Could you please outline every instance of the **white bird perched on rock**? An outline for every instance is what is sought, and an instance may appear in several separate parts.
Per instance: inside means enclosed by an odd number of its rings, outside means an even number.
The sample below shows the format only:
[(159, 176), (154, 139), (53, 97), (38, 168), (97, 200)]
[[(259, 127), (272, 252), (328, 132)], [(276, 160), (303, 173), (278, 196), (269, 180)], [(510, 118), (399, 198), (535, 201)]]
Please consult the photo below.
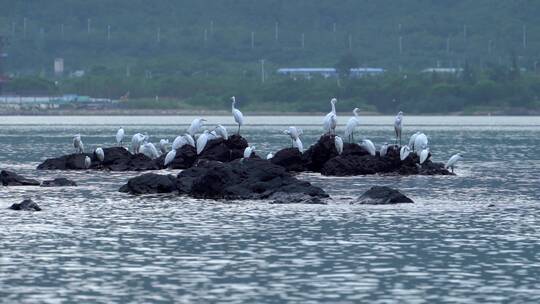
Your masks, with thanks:
[(419, 132), (417, 132), (413, 134), (410, 138), (408, 146), (411, 147), (414, 152), (415, 148), (415, 141), (416, 137), (421, 133)]
[(398, 140), (399, 137), (399, 144), (401, 145), (402, 132), (403, 120), (403, 113), (404, 112), (400, 111), (395, 118), (394, 125), (394, 127), (396, 135), (396, 144)]
[(334, 142), (336, 150), (339, 156), (340, 155), (341, 155), (343, 151), (343, 141), (341, 137), (337, 136), (334, 137)]
[(235, 108), (236, 101), (235, 96), (233, 96), (231, 97), (232, 103), (232, 113), (235, 121), (238, 125), (238, 130), (237, 134), (240, 134), (240, 129), (241, 127), (244, 123), (244, 119), (243, 115), (241, 111)]
[(172, 145), (172, 150), (176, 150), (181, 148), (183, 146), (188, 144), (187, 140), (183, 137), (185, 136), (177, 136), (173, 142)]
[(427, 148), (423, 149), (420, 153), (420, 159), (419, 163), (422, 164), (428, 159), (429, 153), (429, 148)]
[(116, 141), (118, 145), (122, 145), (123, 143), (124, 138), (125, 134), (124, 129), (121, 127), (119, 128), (116, 134)]
[(358, 114), (359, 109), (355, 108), (353, 111), (354, 116), (349, 119), (346, 126), (345, 133), (345, 137), (347, 137), (349, 141), (350, 142), (354, 141), (354, 132), (356, 128), (360, 125), (360, 120)]
[(168, 167), (171, 162), (175, 159), (176, 155), (176, 151), (177, 150), (173, 149), (169, 152), (168, 152), (165, 158), (164, 163), (164, 167)]
[(293, 144), (293, 147), (299, 148), (298, 149), (302, 154), (303, 150), (303, 144), (299, 137), (297, 137)]
[(380, 157), (382, 157), (386, 156), (388, 149), (388, 145), (389, 144), (385, 143), (381, 146), (380, 151)]
[(323, 126), (325, 133), (334, 134), (335, 134), (335, 129), (337, 125), (337, 116), (335, 108), (335, 104), (338, 100), (336, 98), (332, 98), (330, 102), (331, 104), (331, 112), (328, 113), (325, 117), (323, 121)]
[(192, 146), (193, 147), (195, 147), (195, 142), (194, 138), (189, 134), (188, 133), (184, 134), (184, 137), (188, 144)]
[(243, 155), (244, 158), (250, 158), (252, 154), (253, 154), (255, 150), (255, 146), (249, 146), (245, 148)]
[(283, 131), (283, 133), (289, 135), (291, 139), (292, 145), (294, 148), (294, 143), (299, 137), (303, 132), (301, 129), (297, 128), (294, 126), (290, 126), (289, 128)]
[(273, 158), (274, 156), (274, 154), (272, 153), (268, 153), (266, 157), (267, 160), (269, 160)]
[(456, 163), (463, 158), (462, 154), (460, 153), (456, 153), (458, 154), (453, 155), (448, 161), (445, 165), (445, 169), (451, 168), (453, 174), (454, 171), (454, 168)]
[(208, 130), (204, 130), (204, 132), (198, 137), (196, 145), (197, 155), (201, 154), (205, 147), (208, 141), (209, 136), (209, 132)]
[(216, 134), (225, 140), (228, 140), (228, 133), (226, 128), (220, 124), (216, 126), (215, 130), (214, 130)]
[(168, 153), (167, 152), (167, 145), (169, 144), (169, 140), (167, 139), (161, 139), (159, 143), (159, 148), (162, 154)]
[(95, 154), (97, 159), (101, 162), (103, 162), (105, 157), (104, 152), (104, 150), (100, 147), (98, 148), (94, 151), (94, 155)]
[(141, 146), (145, 139), (145, 135), (144, 135), (140, 133), (137, 133), (133, 135), (131, 143), (132, 145), (132, 152), (135, 154), (139, 153), (139, 150)]
[(368, 139), (364, 139), (363, 141), (362, 139), (361, 145), (370, 155), (375, 156), (376, 154), (376, 150), (375, 146), (372, 141)]
[(428, 147), (428, 139), (426, 135), (423, 133), (421, 133), (416, 136), (414, 144), (414, 150), (416, 151), (417, 155), (420, 155), (421, 151), (426, 148)]
[(84, 165), (86, 169), (89, 169), (91, 165), (91, 158), (88, 156), (86, 156), (84, 161)]
[(205, 123), (206, 119), (201, 118), (197, 118), (193, 120), (187, 130), (187, 133), (193, 136), (196, 134), (201, 132), (204, 125), (204, 121)]
[(151, 159), (155, 159), (159, 157), (158, 151), (153, 143), (144, 143), (140, 148), (140, 152), (145, 155)]
[(76, 134), (73, 139), (73, 145), (76, 150), (76, 152), (80, 154), (84, 153), (84, 145), (82, 141), (81, 136), (80, 134)]
[(403, 146), (400, 150), (400, 160), (402, 161), (406, 159), (409, 155), (411, 151), (409, 147), (410, 146)]

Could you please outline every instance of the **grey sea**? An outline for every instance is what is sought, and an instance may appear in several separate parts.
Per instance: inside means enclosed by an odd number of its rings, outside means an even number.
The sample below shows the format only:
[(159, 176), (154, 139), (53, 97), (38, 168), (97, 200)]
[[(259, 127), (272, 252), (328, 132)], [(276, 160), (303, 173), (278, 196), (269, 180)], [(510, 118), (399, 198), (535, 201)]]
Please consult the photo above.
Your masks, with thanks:
[[(81, 133), (87, 149), (114, 145), (114, 135), (120, 126), (124, 127), (129, 138), (136, 132), (148, 132), (152, 142), (182, 134), (193, 117), (93, 117), (0, 117), (0, 167), (39, 180), (61, 176), (76, 180), (79, 188), (0, 187), (0, 303), (11, 303), (405, 303), (540, 303), (540, 117), (404, 117), (404, 134), (408, 137), (417, 130), (428, 134), (434, 161), (444, 162), (454, 153), (463, 152), (465, 157), (456, 169), (457, 176), (388, 176), (326, 177), (306, 172), (297, 176), (325, 189), (333, 197), (328, 205), (274, 205), (267, 202), (201, 200), (172, 195), (135, 197), (117, 191), (128, 179), (142, 173), (36, 171), (36, 166), (45, 159), (73, 152), (71, 141), (74, 133)], [(247, 126), (241, 132), (262, 156), (285, 147), (291, 142), (281, 131), (290, 124), (304, 128), (304, 147), (313, 144), (322, 132), (321, 117), (271, 116), (246, 116)], [(388, 206), (358, 206), (349, 203), (373, 185), (387, 185), (398, 188), (414, 200), (415, 204)], [(357, 139), (370, 138), (377, 146), (393, 140), (393, 116), (362, 117)], [(43, 212), (16, 212), (6, 208), (25, 198), (31, 198), (43, 208)], [(234, 130), (232, 117), (207, 117), (209, 126), (221, 123)], [(349, 118), (341, 115), (338, 122), (343, 126)], [(163, 174), (180, 172), (163, 170)]]

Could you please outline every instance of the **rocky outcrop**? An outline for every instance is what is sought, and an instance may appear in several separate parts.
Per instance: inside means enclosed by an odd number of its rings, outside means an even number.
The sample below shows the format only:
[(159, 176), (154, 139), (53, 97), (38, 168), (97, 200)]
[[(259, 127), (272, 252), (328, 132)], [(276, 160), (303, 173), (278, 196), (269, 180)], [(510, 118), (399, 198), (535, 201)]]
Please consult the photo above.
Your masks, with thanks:
[(75, 187), (77, 186), (76, 182), (70, 180), (66, 178), (60, 177), (61, 178), (56, 178), (52, 180), (46, 180), (42, 182), (41, 187)]
[(210, 160), (224, 162), (229, 162), (236, 159), (242, 158), (245, 148), (248, 147), (248, 141), (239, 135), (235, 134), (232, 135), (226, 140), (219, 138), (208, 141), (204, 149), (197, 159), (204, 160)]
[(397, 190), (384, 186), (374, 186), (367, 191), (356, 200), (357, 201), (350, 204), (360, 204), (379, 205), (383, 205), (403, 203), (414, 203), (412, 200)]
[(40, 211), (42, 210), (38, 204), (29, 199), (25, 199), (20, 203), (15, 203), (10, 206), (9, 209), (21, 211)]
[[(225, 199), (263, 199), (281, 203), (291, 202), (314, 203), (323, 203), (322, 199), (329, 197), (322, 189), (314, 186), (307, 182), (301, 181), (293, 177), (282, 167), (275, 165), (268, 161), (256, 158), (236, 160), (228, 163), (213, 161), (201, 161), (195, 166), (180, 172), (175, 180), (172, 176), (166, 176), (151, 174), (146, 174), (129, 180), (127, 185), (123, 186), (120, 191), (134, 194), (149, 193), (176, 192), (198, 198)], [(175, 182), (175, 188), (171, 185)]]
[[(190, 168), (194, 164), (197, 159), (196, 149), (192, 146), (188, 145), (184, 145), (179, 149), (177, 151), (174, 160), (170, 163), (168, 167), (172, 169), (183, 169)], [(165, 158), (167, 154), (162, 154), (156, 161), (161, 168), (165, 168), (164, 164)]]
[(0, 173), (0, 181), (3, 186), (39, 186), (40, 182), (36, 180), (23, 177), (15, 173), (10, 171), (2, 170)]
[(292, 171), (297, 172), (305, 171), (304, 163), (302, 154), (298, 148), (286, 148), (279, 151), (272, 157), (270, 161), (274, 164), (280, 166), (284, 168), (288, 171)]

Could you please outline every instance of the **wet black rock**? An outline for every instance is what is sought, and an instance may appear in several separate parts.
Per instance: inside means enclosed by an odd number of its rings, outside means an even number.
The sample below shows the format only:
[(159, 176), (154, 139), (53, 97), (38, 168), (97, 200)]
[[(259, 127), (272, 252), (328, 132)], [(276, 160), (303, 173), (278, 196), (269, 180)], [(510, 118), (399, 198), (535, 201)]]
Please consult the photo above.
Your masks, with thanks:
[(77, 186), (76, 182), (73, 181), (66, 178), (60, 177), (61, 178), (56, 178), (52, 180), (47, 180), (42, 182), (41, 187), (75, 187)]
[(326, 134), (321, 136), (317, 143), (313, 145), (307, 150), (303, 153), (303, 160), (305, 168), (310, 171), (319, 172), (325, 163), (332, 158), (333, 158), (339, 155), (335, 147), (334, 136)]
[(40, 211), (42, 210), (38, 204), (29, 199), (25, 199), (20, 203), (16, 203), (9, 207), (9, 209), (15, 210), (26, 211)]
[(274, 164), (280, 166), (284, 168), (288, 171), (293, 171), (297, 172), (306, 171), (303, 162), (303, 157), (301, 153), (298, 148), (286, 148), (277, 152), (270, 161)]
[(160, 175), (152, 173), (148, 173), (129, 179), (127, 184), (121, 187), (119, 191), (121, 192), (135, 194), (139, 195), (140, 194), (169, 193), (177, 191), (176, 182), (177, 184), (176, 177), (172, 175)]
[[(176, 155), (173, 161), (169, 164), (168, 168), (175, 169), (185, 169), (190, 167), (194, 164), (197, 159), (196, 149), (192, 146), (188, 145), (185, 145), (177, 150)], [(165, 168), (164, 163), (165, 158), (167, 154), (165, 153), (159, 157), (156, 161), (161, 168)]]
[(381, 205), (393, 204), (404, 203), (414, 203), (412, 200), (397, 190), (389, 187), (383, 186), (374, 186), (367, 191), (357, 199), (357, 201), (351, 204), (358, 204)]
[(2, 185), (5, 186), (39, 186), (40, 182), (36, 180), (26, 178), (15, 173), (10, 171), (2, 170), (0, 173), (0, 180)]
[(208, 141), (204, 149), (201, 153), (198, 158), (206, 160), (211, 160), (223, 162), (229, 162), (236, 159), (242, 158), (245, 148), (248, 147), (248, 143), (246, 139), (237, 134), (233, 134), (226, 140), (219, 138)]

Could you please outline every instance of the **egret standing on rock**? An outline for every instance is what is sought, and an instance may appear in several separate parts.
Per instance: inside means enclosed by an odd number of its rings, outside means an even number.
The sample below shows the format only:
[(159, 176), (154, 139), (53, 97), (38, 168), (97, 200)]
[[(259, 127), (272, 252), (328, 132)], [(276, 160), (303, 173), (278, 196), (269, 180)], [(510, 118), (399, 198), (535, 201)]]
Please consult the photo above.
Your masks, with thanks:
[(370, 155), (375, 156), (376, 154), (376, 150), (375, 146), (372, 141), (368, 139), (364, 139), (363, 141), (362, 139), (361, 145)]
[(194, 119), (187, 130), (187, 133), (193, 136), (196, 134), (201, 132), (204, 125), (204, 121), (205, 123), (206, 119), (201, 118), (198, 118)]
[(445, 165), (445, 169), (451, 168), (453, 174), (454, 171), (454, 168), (456, 163), (464, 157), (460, 154), (462, 153), (458, 153), (454, 155), (448, 160), (448, 161)]
[(416, 138), (419, 134), (422, 134), (419, 132), (417, 132), (413, 134), (410, 138), (408, 146), (411, 147), (413, 151), (415, 150), (415, 146), (414, 146)]
[(267, 160), (269, 160), (273, 158), (274, 157), (273, 153), (268, 153), (266, 157)]
[(291, 139), (292, 146), (294, 147), (294, 144), (295, 142), (303, 132), (302, 130), (297, 128), (294, 126), (290, 126), (288, 129), (283, 131), (283, 133), (289, 135)]
[(399, 137), (399, 143), (401, 146), (402, 132), (403, 117), (403, 113), (404, 112), (400, 111), (395, 118), (394, 125), (394, 127), (396, 135), (396, 144), (398, 140)]
[(335, 129), (337, 125), (337, 116), (335, 108), (335, 104), (338, 100), (336, 98), (332, 98), (330, 102), (331, 104), (331, 112), (328, 113), (325, 117), (323, 121), (323, 126), (325, 133), (331, 134), (335, 134)]
[(98, 148), (94, 151), (94, 155), (95, 154), (97, 159), (101, 162), (103, 162), (105, 157), (104, 152), (104, 150), (100, 147)]
[(195, 147), (195, 142), (192, 136), (191, 135), (186, 133), (184, 136), (184, 137), (187, 142), (187, 143), (193, 147)]
[(245, 148), (243, 155), (244, 158), (250, 158), (252, 154), (253, 154), (255, 150), (255, 146), (249, 146)]
[(132, 149), (133, 154), (135, 154), (139, 153), (139, 150), (142, 144), (145, 139), (145, 137), (144, 135), (140, 133), (137, 133), (133, 135), (132, 140)]
[(418, 156), (419, 154), (420, 156), (421, 151), (426, 148), (428, 147), (428, 140), (427, 136), (423, 133), (421, 133), (417, 135), (414, 142), (414, 147), (413, 151), (415, 150)]
[(85, 169), (89, 169), (91, 165), (91, 158), (88, 156), (86, 156), (84, 161), (84, 165)]
[(209, 131), (208, 130), (204, 130), (204, 132), (198, 137), (196, 146), (197, 154), (197, 155), (201, 154), (205, 147), (208, 141), (209, 133)]
[(73, 139), (73, 145), (76, 150), (76, 152), (80, 154), (84, 153), (84, 145), (81, 139), (81, 135), (80, 134), (76, 134)]
[(388, 147), (388, 145), (389, 144), (385, 143), (381, 146), (380, 151), (380, 157), (385, 157), (387, 153)]
[(159, 147), (162, 154), (168, 153), (167, 152), (167, 145), (169, 144), (169, 140), (167, 139), (161, 139), (159, 143)]
[(121, 127), (119, 128), (116, 134), (116, 140), (117, 144), (121, 146), (123, 145), (123, 141), (125, 133), (123, 128)]
[(150, 143), (144, 143), (140, 148), (141, 153), (145, 155), (151, 159), (155, 159), (159, 157), (158, 152), (154, 144)]
[(339, 155), (341, 155), (343, 151), (343, 141), (341, 137), (337, 136), (335, 136), (334, 141), (335, 147), (338, 154)]
[(402, 161), (406, 159), (409, 155), (411, 150), (410, 149), (408, 146), (403, 146), (400, 150), (400, 160)]
[(429, 155), (429, 148), (427, 148), (423, 149), (420, 153), (420, 164), (422, 164), (428, 159)]
[(188, 144), (188, 143), (183, 136), (177, 136), (173, 142), (172, 145), (172, 150), (176, 150), (181, 148), (183, 146)]
[(220, 124), (216, 126), (215, 130), (214, 130), (217, 135), (221, 137), (225, 140), (228, 140), (228, 133), (226, 128)]
[(354, 116), (350, 118), (348, 122), (347, 123), (345, 131), (345, 137), (347, 137), (349, 141), (350, 142), (354, 141), (354, 132), (356, 128), (360, 125), (360, 120), (358, 114), (359, 109), (355, 108), (353, 111)]
[(176, 155), (176, 151), (177, 150), (173, 149), (169, 152), (168, 152), (165, 158), (164, 163), (164, 167), (168, 167), (171, 162), (175, 159)]
[(232, 103), (232, 113), (235, 121), (238, 125), (238, 130), (237, 134), (239, 135), (241, 126), (244, 124), (244, 120), (243, 115), (241, 111), (235, 108), (236, 101), (235, 96), (233, 96), (231, 97)]

